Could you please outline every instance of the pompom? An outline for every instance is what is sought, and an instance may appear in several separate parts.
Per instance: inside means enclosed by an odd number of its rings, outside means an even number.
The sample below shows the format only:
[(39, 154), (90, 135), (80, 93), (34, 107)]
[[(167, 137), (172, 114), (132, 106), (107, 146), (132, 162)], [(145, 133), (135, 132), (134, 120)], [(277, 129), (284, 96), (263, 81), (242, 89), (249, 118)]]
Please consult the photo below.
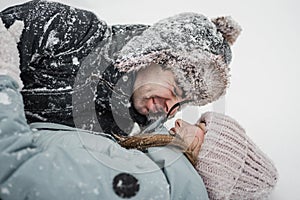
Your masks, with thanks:
[(229, 16), (221, 16), (223, 17), (219, 17), (212, 19), (212, 21), (216, 26), (218, 30), (219, 31), (220, 31), (227, 42), (231, 45), (234, 43), (240, 34), (242, 30), (241, 26)]

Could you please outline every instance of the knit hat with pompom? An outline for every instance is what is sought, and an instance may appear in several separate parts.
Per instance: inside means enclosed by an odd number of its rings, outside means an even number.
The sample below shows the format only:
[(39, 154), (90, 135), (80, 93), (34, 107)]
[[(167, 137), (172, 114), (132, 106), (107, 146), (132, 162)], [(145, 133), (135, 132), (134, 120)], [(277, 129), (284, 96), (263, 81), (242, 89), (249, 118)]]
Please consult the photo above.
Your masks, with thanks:
[(192, 99), (194, 105), (204, 105), (217, 99), (224, 94), (229, 82), (229, 64), (232, 58), (230, 46), (236, 39), (241, 31), (240, 26), (230, 17), (219, 17), (211, 20), (203, 15), (195, 13), (183, 13), (167, 18), (160, 21), (151, 26), (140, 35), (133, 38), (125, 45), (118, 54), (118, 58), (115, 64), (120, 70), (124, 72), (137, 71), (148, 66), (152, 63), (159, 64), (168, 69), (172, 70), (180, 87), (182, 88), (188, 98)]
[(203, 179), (205, 185), (210, 199), (215, 200), (223, 199), (244, 200), (249, 199), (254, 200), (267, 198), (272, 190), (275, 186), (278, 179), (278, 174), (276, 169), (272, 162), (251, 140), (245, 133), (244, 129), (233, 119), (225, 115), (211, 112), (207, 112), (201, 116), (199, 122), (206, 122), (206, 132), (203, 145), (202, 144), (196, 169)]

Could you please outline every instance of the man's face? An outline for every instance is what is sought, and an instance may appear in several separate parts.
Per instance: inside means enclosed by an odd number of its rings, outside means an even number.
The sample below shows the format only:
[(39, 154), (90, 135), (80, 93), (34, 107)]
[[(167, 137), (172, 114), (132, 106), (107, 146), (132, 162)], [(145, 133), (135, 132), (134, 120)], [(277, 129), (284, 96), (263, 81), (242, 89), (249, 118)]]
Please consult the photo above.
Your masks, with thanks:
[[(182, 96), (183, 92), (176, 84), (174, 74), (169, 70), (162, 70), (160, 66), (155, 64), (151, 64), (150, 66), (145, 69), (138, 72), (134, 87), (133, 99), (133, 103), (135, 108), (140, 114), (145, 115), (150, 119), (154, 119), (162, 115), (167, 114), (173, 105), (183, 100)], [(169, 115), (172, 116), (176, 113), (176, 109)]]

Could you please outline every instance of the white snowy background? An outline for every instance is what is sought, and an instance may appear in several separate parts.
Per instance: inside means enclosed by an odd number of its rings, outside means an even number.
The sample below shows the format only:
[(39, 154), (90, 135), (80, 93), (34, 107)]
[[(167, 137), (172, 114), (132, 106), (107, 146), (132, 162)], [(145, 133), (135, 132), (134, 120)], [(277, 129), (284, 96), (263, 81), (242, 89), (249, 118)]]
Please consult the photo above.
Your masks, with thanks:
[[(277, 186), (270, 199), (275, 200), (294, 200), (299, 199), (300, 176), (299, 172), (300, 166), (299, 152), (300, 144), (299, 118), (300, 110), (300, 97), (299, 84), (300, 68), (299, 64), (300, 28), (299, 22), (300, 16), (300, 1), (294, 0), (251, 0), (246, 1), (234, 0), (219, 1), (188, 0), (184, 1), (178, 0), (153, 0), (149, 1), (135, 0), (112, 0), (108, 1), (94, 0), (60, 0), (74, 6), (94, 11), (98, 16), (109, 24), (142, 23), (151, 24), (163, 18), (182, 12), (188, 11), (197, 12), (213, 17), (224, 15), (230, 15), (243, 26), (243, 31), (233, 48), (233, 61), (231, 65), (231, 84), (226, 96), (220, 101), (202, 108), (201, 112), (205, 110), (213, 110), (226, 113), (239, 121), (246, 130), (249, 136), (272, 158), (279, 171), (280, 178)], [(193, 123), (201, 113), (190, 107), (187, 111), (182, 111), (182, 117)], [(9, 6), (23, 2), (25, 0), (0, 0), (0, 10)]]

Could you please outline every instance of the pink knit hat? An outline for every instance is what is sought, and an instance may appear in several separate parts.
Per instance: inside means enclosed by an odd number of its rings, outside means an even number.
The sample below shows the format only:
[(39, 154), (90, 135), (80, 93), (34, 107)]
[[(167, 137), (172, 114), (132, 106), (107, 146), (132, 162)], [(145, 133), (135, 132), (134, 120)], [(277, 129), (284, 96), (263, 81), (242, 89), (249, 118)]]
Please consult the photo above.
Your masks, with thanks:
[(196, 166), (197, 171), (201, 175), (206, 186), (209, 197), (211, 200), (218, 199), (234, 199), (238, 200), (253, 199), (266, 199), (277, 182), (278, 176), (276, 168), (272, 162), (251, 140), (245, 133), (244, 129), (233, 119), (227, 116), (217, 113), (207, 112), (201, 116), (199, 122), (201, 121), (206, 123), (206, 135), (199, 156), (199, 160)]

